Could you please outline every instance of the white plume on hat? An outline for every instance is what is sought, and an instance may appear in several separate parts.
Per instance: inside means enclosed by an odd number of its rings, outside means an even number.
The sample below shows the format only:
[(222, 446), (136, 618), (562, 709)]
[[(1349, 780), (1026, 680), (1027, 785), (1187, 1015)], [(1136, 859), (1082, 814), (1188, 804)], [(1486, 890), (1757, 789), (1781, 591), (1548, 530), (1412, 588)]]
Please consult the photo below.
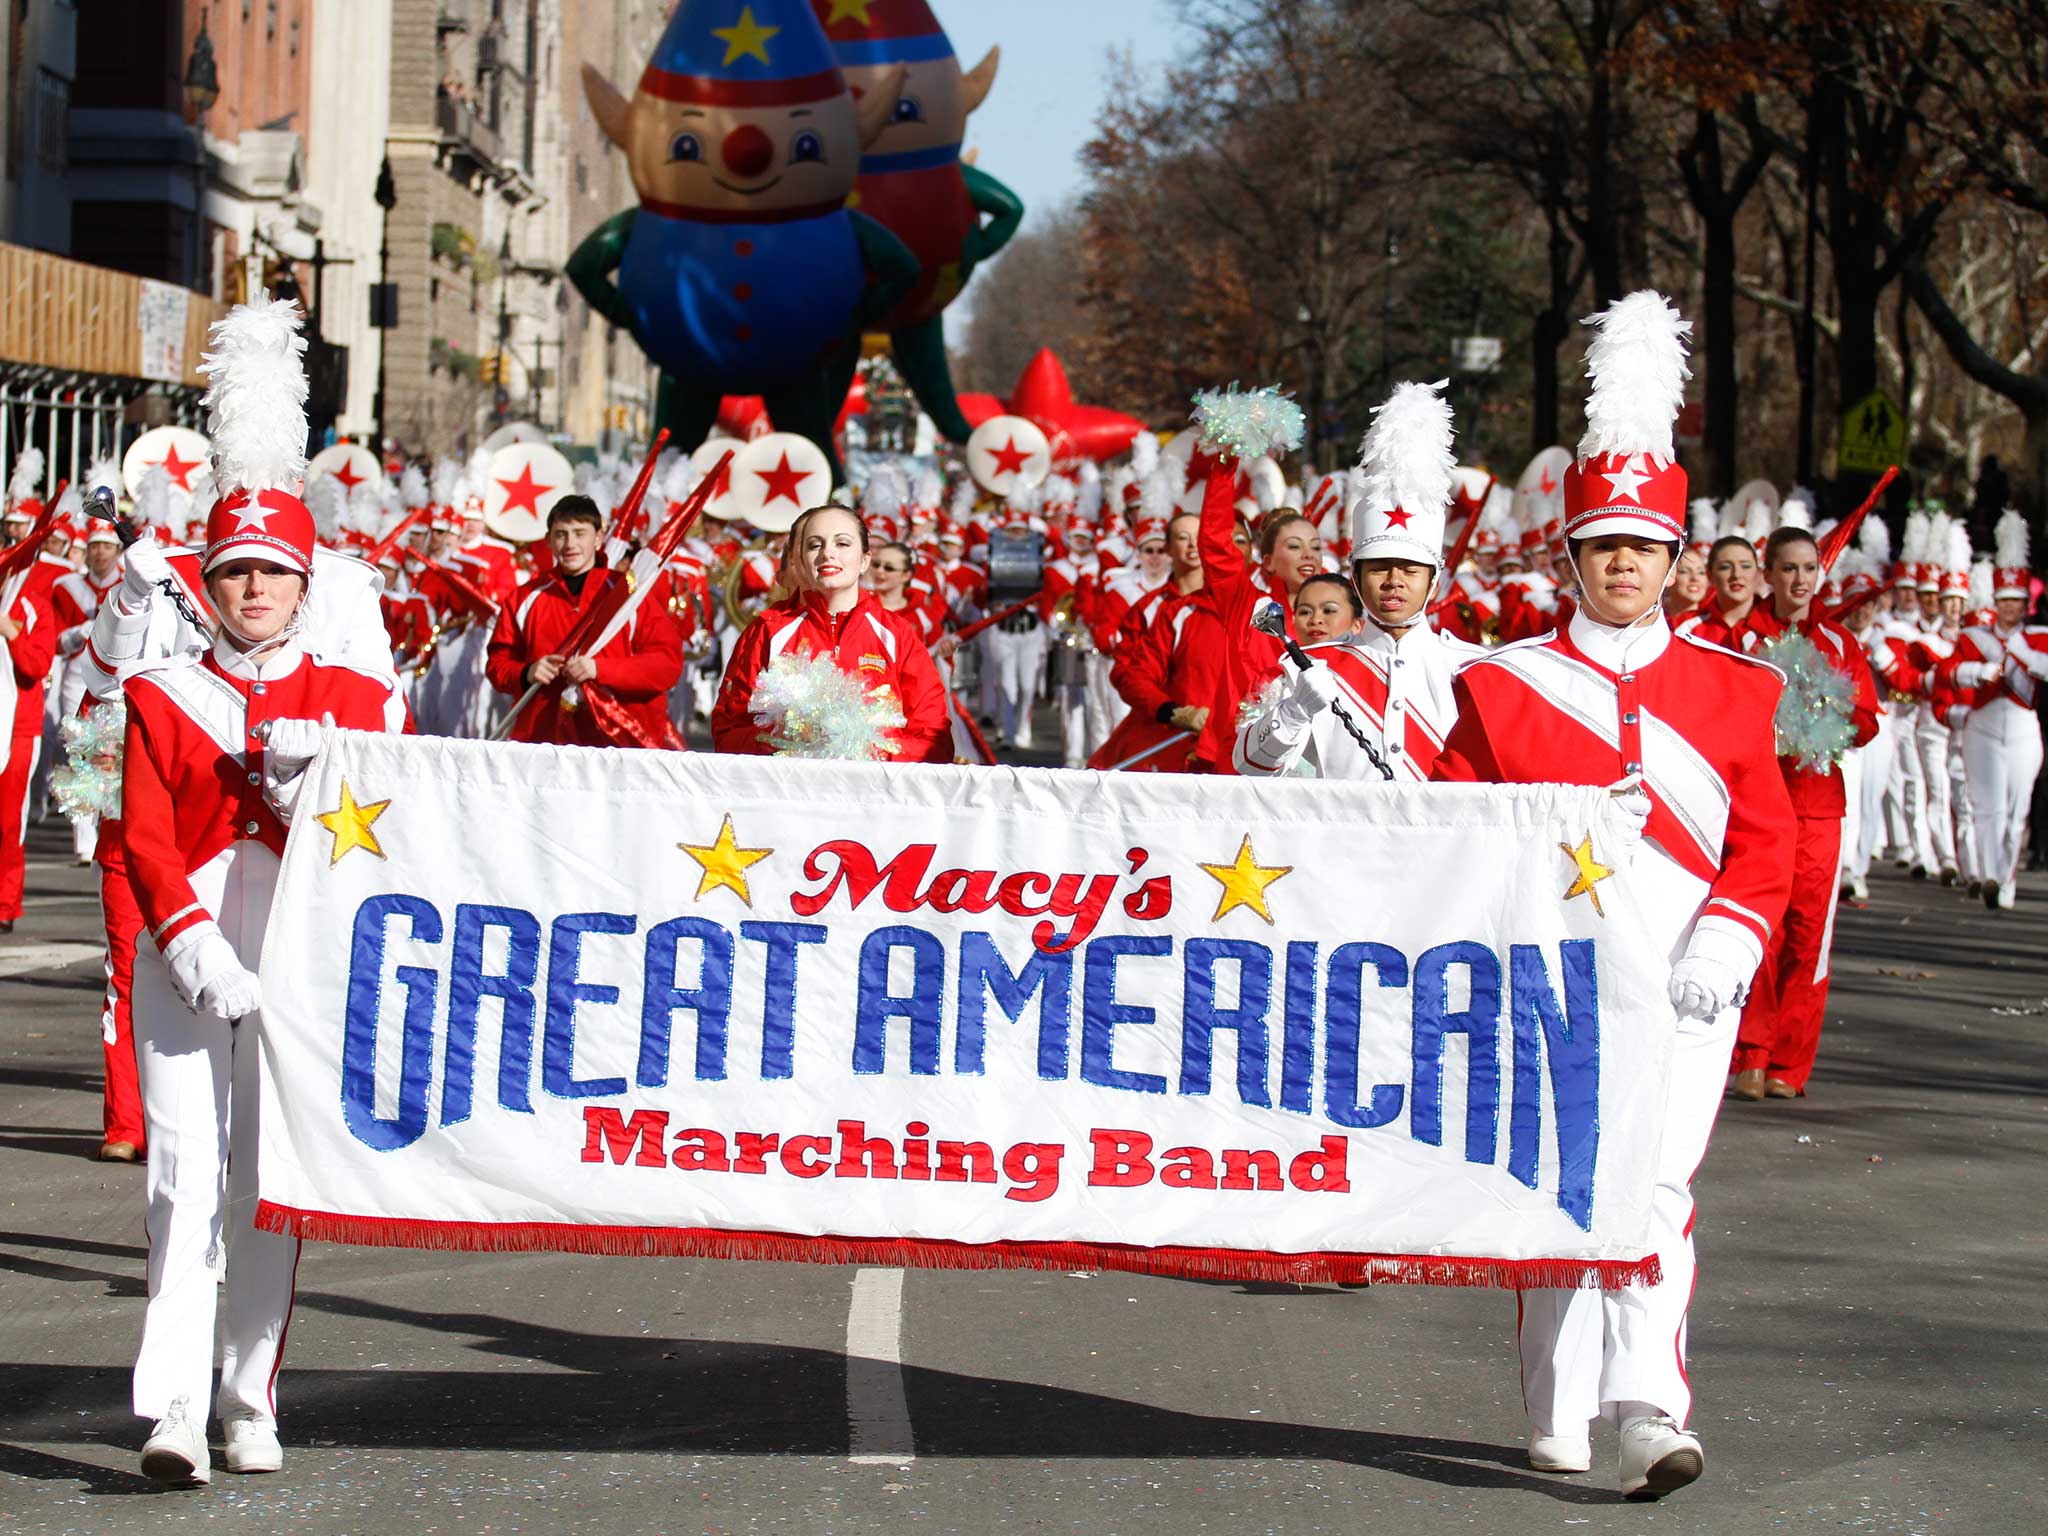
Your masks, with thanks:
[(915, 507), (936, 513), (941, 505), (944, 493), (943, 476), (934, 465), (921, 466), (913, 484), (911, 495), (912, 503)]
[(7, 505), (12, 506), (27, 498), (39, 496), (46, 469), (46, 460), (42, 449), (31, 446), (24, 449), (17, 458), (7, 492)]
[(122, 490), (123, 481), (119, 459), (111, 454), (90, 465), (82, 484), (85, 489), (90, 490), (104, 486), (113, 492), (118, 500)]
[(279, 490), (297, 494), (305, 474), (307, 379), (303, 361), (307, 346), (299, 307), (287, 300), (271, 300), (266, 291), (257, 301), (235, 307), (210, 329), (213, 350), (205, 354), (199, 368), (210, 380), (205, 399), (217, 484), (227, 492)]
[(1997, 566), (2007, 570), (2026, 569), (2030, 562), (2030, 532), (2024, 516), (2015, 509), (2008, 509), (2001, 516), (1994, 529), (1994, 545)]
[(1135, 477), (1141, 480), (1150, 475), (1158, 465), (1160, 457), (1160, 446), (1157, 436), (1148, 429), (1141, 429), (1132, 440), (1130, 451), (1130, 467)]
[(331, 545), (337, 541), (342, 531), (347, 510), (347, 493), (339, 480), (332, 476), (323, 474), (308, 483), (303, 500), (313, 517), (316, 535), (323, 544)]
[(1890, 529), (1881, 516), (1867, 514), (1857, 531), (1857, 546), (1865, 559), (1871, 563), (1873, 574), (1882, 576), (1891, 559)]
[(436, 461), (432, 477), (431, 502), (440, 505), (453, 505), (458, 495), (462, 477), (462, 466), (459, 460), (444, 455)]
[(1093, 524), (1099, 517), (1104, 503), (1104, 484), (1098, 468), (1091, 462), (1084, 462), (1079, 473), (1079, 492), (1075, 508), (1075, 513)]
[(134, 521), (140, 527), (169, 527), (171, 519), (170, 479), (168, 474), (160, 464), (145, 470), (137, 487), (134, 502)]
[(400, 501), (407, 511), (428, 505), (430, 499), (430, 490), (425, 472), (416, 464), (407, 464), (401, 475), (398, 489)]
[(661, 494), (671, 503), (679, 503), (687, 499), (702, 481), (703, 475), (691, 456), (679, 454), (661, 487)]
[(1661, 469), (1674, 460), (1673, 425), (1684, 398), (1684, 384), (1691, 374), (1686, 362), (1686, 343), (1692, 327), (1661, 293), (1646, 289), (1625, 296), (1584, 322), (1597, 330), (1584, 364), (1592, 385), (1587, 405), (1587, 428), (1576, 453), (1581, 461), (1605, 455), (1647, 455)]
[(1975, 560), (1970, 567), (1970, 578), (1968, 600), (1969, 609), (1973, 611), (1991, 607), (1994, 599), (1995, 577), (1993, 560), (1988, 555)]
[(1173, 518), (1180, 487), (1176, 483), (1177, 477), (1161, 466), (1144, 478), (1140, 485), (1138, 503), (1139, 516), (1164, 522)]
[[(1354, 560), (1420, 553), (1423, 564), (1440, 564), (1444, 516), (1453, 494), (1457, 464), (1453, 449), (1454, 425), (1450, 406), (1440, 393), (1449, 381), (1430, 383), (1400, 382), (1386, 401), (1374, 410), (1372, 422), (1361, 443), (1364, 489), (1353, 513), (1351, 531)], [(1393, 508), (1415, 515), (1419, 525), (1398, 528), (1381, 526)]]
[[(1775, 526), (1780, 529), (1796, 529), (1807, 532), (1813, 532), (1812, 509), (1809, 504), (1795, 499), (1787, 499), (1778, 509)], [(1762, 506), (1762, 502), (1753, 502), (1751, 507)]]
[(1916, 564), (1928, 562), (1931, 527), (1931, 517), (1923, 508), (1915, 507), (1908, 511), (1903, 529), (1899, 558), (1903, 563)]
[(903, 512), (909, 496), (908, 480), (900, 466), (893, 462), (885, 461), (874, 466), (861, 493), (860, 506), (863, 516), (869, 519), (897, 519)]
[(971, 478), (963, 477), (954, 488), (950, 505), (950, 516), (957, 525), (964, 525), (973, 514), (978, 496), (977, 488)]
[(1711, 496), (1695, 497), (1690, 506), (1690, 522), (1689, 543), (1712, 543), (1718, 535), (1719, 515), (1717, 505)]
[(1967, 524), (1963, 519), (1942, 515), (1948, 524), (1945, 566), (1950, 572), (1963, 572), (1970, 569), (1973, 555), (1972, 544)]

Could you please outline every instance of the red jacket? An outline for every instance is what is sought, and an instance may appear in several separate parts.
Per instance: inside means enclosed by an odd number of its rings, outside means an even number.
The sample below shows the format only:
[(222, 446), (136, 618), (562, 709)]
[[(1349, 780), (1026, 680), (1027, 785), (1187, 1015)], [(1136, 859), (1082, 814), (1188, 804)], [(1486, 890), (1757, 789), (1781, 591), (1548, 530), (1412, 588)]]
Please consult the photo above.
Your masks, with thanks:
[[(1861, 747), (1876, 735), (1882, 706), (1876, 692), (1872, 672), (1861, 644), (1839, 625), (1814, 616), (1796, 626), (1851, 684), (1854, 694), (1851, 719), (1854, 746)], [(1787, 755), (1779, 760), (1796, 815), (1802, 819), (1838, 820), (1846, 814), (1846, 792), (1839, 765), (1818, 773), (1798, 767), (1795, 759)], [(1787, 626), (1761, 605), (1751, 611), (1745, 626), (1758, 649), (1786, 631)]]
[(1188, 701), (1210, 704), (1210, 717), (1195, 746), (1194, 765), (1200, 771), (1230, 773), (1239, 714), (1243, 702), (1273, 672), (1284, 650), (1280, 641), (1251, 628), (1253, 615), (1268, 601), (1280, 601), (1288, 635), (1293, 633), (1292, 604), (1268, 587), (1263, 576), (1250, 572), (1232, 537), (1237, 522), (1235, 475), (1212, 471), (1205, 487), (1199, 537), (1206, 584), (1195, 600), (1196, 613), (1182, 629), (1181, 644), (1195, 650), (1194, 666), (1210, 679), (1209, 695)]
[(30, 567), (16, 600), (7, 608), (8, 616), (20, 627), (20, 633), (4, 644), (16, 689), (15, 711), (11, 726), (14, 737), (40, 735), (43, 723), (44, 684), (52, 668), (59, 629), (53, 596), (56, 571), (40, 560)]
[(1689, 637), (1671, 636), (1661, 655), (1620, 675), (1587, 658), (1568, 632), (1500, 648), (1467, 664), (1453, 683), (1459, 713), (1432, 774), (1436, 781), (1607, 785), (1641, 771), (1653, 805), (1644, 836), (1709, 888), (1701, 918), (1746, 934), (1760, 960), (1790, 897), (1796, 822), (1778, 762), (1773, 721), (1783, 682), (1776, 670)]
[[(1111, 684), (1132, 708), (1090, 760), (1089, 767), (1108, 770), (1171, 739), (1181, 728), (1170, 721), (1174, 708), (1205, 703), (1214, 693), (1214, 646), (1181, 643), (1188, 627), (1209, 625), (1207, 616), (1198, 617), (1197, 602), (1202, 593), (1180, 594), (1169, 585), (1150, 592), (1128, 610), (1119, 629), (1111, 670)], [(1135, 771), (1161, 772), (1187, 771), (1194, 742), (1163, 748), (1133, 766)]]
[(892, 761), (952, 763), (952, 739), (943, 685), (913, 613), (883, 609), (870, 593), (862, 591), (855, 606), (841, 615), (826, 611), (824, 595), (807, 591), (763, 610), (740, 635), (724, 675), (710, 722), (716, 751), (763, 756), (770, 752), (751, 713), (751, 701), (762, 672), (780, 654), (830, 654), (841, 671), (864, 682), (868, 692), (893, 691), (906, 722), (896, 733)]
[(121, 824), (131, 884), (151, 934), (160, 949), (188, 927), (220, 917), (197, 900), (190, 876), (238, 841), (256, 839), (281, 856), (287, 829), (263, 795), (259, 726), (274, 719), (332, 716), (341, 728), (394, 732), (405, 727), (405, 706), (391, 680), (349, 666), (321, 664), (305, 656), (291, 672), (259, 682), (227, 673), (210, 651), (197, 662), (181, 659), (145, 666), (124, 681), (128, 713), (124, 751)]
[[(592, 746), (680, 745), (666, 711), (665, 698), (682, 671), (682, 637), (669, 607), (664, 580), (640, 602), (629, 624), (598, 653), (594, 685), (606, 696), (597, 703), (582, 697), (573, 708), (563, 703), (567, 680), (560, 675), (527, 705), (510, 734), (513, 741)], [(528, 688), (527, 668), (543, 656), (556, 654), (578, 620), (619, 575), (602, 569), (590, 571), (575, 595), (558, 575), (531, 585), (500, 615), (488, 648), (487, 675), (497, 692), (517, 697)]]

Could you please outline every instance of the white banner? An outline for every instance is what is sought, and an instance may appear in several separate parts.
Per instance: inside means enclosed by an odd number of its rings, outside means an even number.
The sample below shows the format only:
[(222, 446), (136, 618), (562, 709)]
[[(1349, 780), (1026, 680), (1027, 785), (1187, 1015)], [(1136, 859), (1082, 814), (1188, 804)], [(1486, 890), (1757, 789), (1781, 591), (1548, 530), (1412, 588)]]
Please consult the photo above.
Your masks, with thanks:
[(904, 766), (522, 746), (342, 733), (308, 772), (265, 943), (261, 1222), (308, 1236), (408, 1246), (703, 1254), (911, 1264), (1121, 1267), (1182, 1274), (1506, 1284), (1630, 1283), (1656, 1272), (1644, 1239), (1673, 1018), (1600, 790), (1559, 787), (1436, 787)]

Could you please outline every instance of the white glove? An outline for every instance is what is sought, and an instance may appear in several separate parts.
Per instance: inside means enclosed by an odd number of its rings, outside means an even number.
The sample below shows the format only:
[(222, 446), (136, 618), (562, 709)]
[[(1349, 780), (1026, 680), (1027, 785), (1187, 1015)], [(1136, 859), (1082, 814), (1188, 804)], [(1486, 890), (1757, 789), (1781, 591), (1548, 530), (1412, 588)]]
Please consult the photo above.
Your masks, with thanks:
[(260, 981), (257, 975), (238, 965), (210, 980), (200, 991), (195, 1011), (221, 1018), (233, 1024), (258, 1011), (262, 1001)]
[(1339, 692), (1339, 683), (1333, 671), (1325, 666), (1313, 665), (1296, 673), (1291, 691), (1282, 700), (1276, 713), (1282, 722), (1297, 727), (1309, 723), (1335, 702)]
[(1734, 1004), (1742, 984), (1737, 973), (1719, 960), (1688, 954), (1673, 969), (1669, 986), (1670, 999), (1680, 1018), (1710, 1021)]
[(172, 571), (162, 548), (149, 538), (143, 538), (128, 546), (124, 559), (123, 587), (127, 592), (138, 598), (146, 599), (157, 591), (161, 582), (172, 578)]
[[(232, 1021), (260, 1004), (256, 978), (248, 972), (216, 923), (210, 920), (196, 924), (173, 938), (161, 953), (176, 991), (188, 1007)], [(240, 1013), (224, 1010), (243, 1003)]]
[(1711, 1021), (1726, 1010), (1745, 1001), (1750, 981), (1762, 956), (1754, 935), (1731, 919), (1710, 914), (1698, 919), (1684, 955), (1672, 971), (1668, 994), (1681, 1020)]
[(335, 727), (333, 715), (326, 712), (319, 721), (302, 718), (281, 718), (268, 723), (264, 740), (264, 792), (267, 800), (286, 824), (291, 822), (303, 783), (305, 770), (322, 749)]
[(303, 718), (282, 718), (269, 721), (265, 729), (264, 740), (267, 766), (273, 768), (280, 779), (295, 777), (311, 763), (325, 744), (329, 733), (335, 729), (335, 719), (329, 711), (318, 720)]
[(2000, 669), (1992, 663), (1980, 661), (1968, 661), (1958, 664), (1954, 671), (1954, 678), (1957, 685), (1964, 688), (1974, 688), (1999, 676)]
[(1652, 807), (1651, 799), (1639, 776), (1631, 775), (1609, 786), (1609, 827), (1614, 839), (1614, 851), (1625, 861), (1631, 858), (1642, 838)]
[(82, 650), (89, 639), (93, 623), (89, 620), (58, 632), (58, 653), (67, 658), (74, 656)]

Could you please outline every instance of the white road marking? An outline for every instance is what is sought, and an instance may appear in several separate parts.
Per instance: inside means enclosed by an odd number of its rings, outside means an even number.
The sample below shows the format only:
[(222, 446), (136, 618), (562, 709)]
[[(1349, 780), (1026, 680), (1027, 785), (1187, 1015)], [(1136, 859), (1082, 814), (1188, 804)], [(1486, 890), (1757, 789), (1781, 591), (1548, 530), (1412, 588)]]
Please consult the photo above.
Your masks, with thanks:
[(913, 1431), (901, 1369), (902, 1299), (904, 1272), (900, 1269), (862, 1268), (854, 1275), (848, 1319), (846, 1352), (847, 1401), (850, 1430), (850, 1460), (853, 1464), (906, 1466), (915, 1459)]
[(103, 952), (102, 946), (79, 943), (45, 943), (0, 949), (0, 979), (48, 969), (62, 968), (87, 959), (99, 958)]

